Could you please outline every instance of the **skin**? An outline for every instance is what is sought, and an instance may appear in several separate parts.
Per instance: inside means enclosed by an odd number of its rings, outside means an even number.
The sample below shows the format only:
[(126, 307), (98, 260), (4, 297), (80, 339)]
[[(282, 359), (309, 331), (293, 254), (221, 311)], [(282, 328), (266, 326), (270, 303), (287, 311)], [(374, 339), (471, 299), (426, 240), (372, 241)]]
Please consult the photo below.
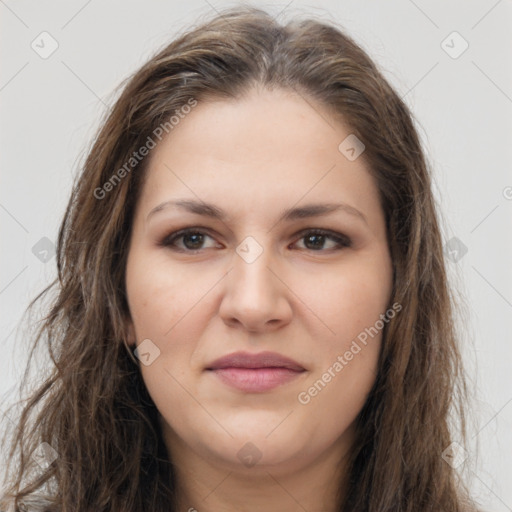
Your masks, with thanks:
[[(335, 511), (335, 496), (345, 475), (345, 455), (354, 441), (354, 423), (374, 382), (381, 343), (380, 330), (307, 405), (299, 402), (298, 394), (307, 390), (348, 350), (353, 340), (388, 310), (392, 286), (392, 268), (383, 213), (375, 183), (362, 156), (350, 162), (337, 148), (351, 130), (331, 118), (327, 109), (290, 91), (253, 89), (241, 99), (200, 102), (152, 152), (148, 173), (135, 213), (127, 264), (126, 285), (131, 317), (129, 327), (132, 346), (148, 338), (161, 352), (148, 366), (141, 364), (142, 377), (161, 415), (163, 435), (178, 476), (180, 510), (215, 511)], [(270, 350), (298, 361), (306, 370), (290, 382), (263, 393), (246, 393), (228, 386), (205, 368), (216, 358), (241, 350), (254, 353)], [(282, 210), (312, 203), (342, 203), (361, 211), (366, 220), (341, 210), (326, 215), (278, 222)], [(149, 215), (158, 204), (180, 198), (205, 201), (225, 210), (227, 217), (222, 221), (169, 206)], [(188, 236), (174, 242), (183, 252), (158, 244), (167, 236), (185, 227), (201, 228), (204, 241)], [(328, 237), (313, 240), (301, 230), (321, 227), (349, 237), (353, 245), (344, 248)], [(264, 251), (249, 264), (235, 249), (250, 235)], [(262, 458), (250, 467), (237, 455), (248, 441), (255, 447), (242, 449)]]

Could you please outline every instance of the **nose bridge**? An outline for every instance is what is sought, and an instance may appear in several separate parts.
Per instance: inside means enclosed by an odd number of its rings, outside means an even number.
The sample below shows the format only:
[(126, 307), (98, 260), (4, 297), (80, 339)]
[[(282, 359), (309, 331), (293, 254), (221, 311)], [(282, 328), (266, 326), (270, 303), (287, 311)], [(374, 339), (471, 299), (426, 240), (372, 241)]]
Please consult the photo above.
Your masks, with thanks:
[(284, 295), (285, 288), (283, 284), (274, 274), (276, 265), (276, 258), (270, 247), (252, 237), (246, 237), (236, 249), (236, 254), (234, 254), (232, 268), (227, 277), (227, 282), (221, 308), (221, 313), (225, 320), (232, 322), (236, 320), (247, 328), (252, 330), (260, 328), (270, 323), (274, 324), (283, 322), (290, 313), (290, 308)]
[(275, 287), (274, 277), (271, 271), (273, 257), (271, 249), (267, 246), (263, 247), (264, 241), (259, 242), (254, 237), (250, 236), (244, 239), (236, 249), (236, 255), (234, 255), (233, 267), (231, 278), (231, 288), (242, 301), (246, 297), (251, 299), (252, 303), (256, 306), (259, 299), (268, 301), (274, 294), (273, 288)]

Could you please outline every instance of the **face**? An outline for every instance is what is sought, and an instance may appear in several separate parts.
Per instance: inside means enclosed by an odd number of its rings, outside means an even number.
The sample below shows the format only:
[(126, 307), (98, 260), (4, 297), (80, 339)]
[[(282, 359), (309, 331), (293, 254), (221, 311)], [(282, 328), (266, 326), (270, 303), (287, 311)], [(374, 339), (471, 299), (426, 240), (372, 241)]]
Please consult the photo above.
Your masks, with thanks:
[(354, 422), (375, 379), (383, 326), (392, 286), (392, 265), (389, 254), (384, 217), (376, 186), (364, 162), (364, 155), (350, 160), (337, 147), (351, 133), (349, 128), (331, 119), (326, 109), (289, 91), (256, 90), (239, 100), (200, 102), (153, 151), (147, 176), (135, 213), (127, 264), (126, 283), (130, 314), (131, 343), (139, 345), (143, 380), (160, 413), (164, 437), (173, 458), (191, 454), (221, 466), (242, 471), (256, 468), (295, 469), (311, 464), (323, 453), (342, 455), (353, 441)]

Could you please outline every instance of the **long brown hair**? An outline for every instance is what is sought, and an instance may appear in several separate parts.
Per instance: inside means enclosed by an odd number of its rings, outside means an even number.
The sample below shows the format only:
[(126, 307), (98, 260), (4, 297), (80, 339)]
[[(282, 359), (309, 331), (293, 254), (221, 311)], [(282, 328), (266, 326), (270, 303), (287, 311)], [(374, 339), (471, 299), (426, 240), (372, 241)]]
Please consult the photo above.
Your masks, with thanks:
[[(133, 75), (105, 119), (76, 182), (60, 228), (57, 247), (58, 278), (32, 304), (54, 289), (58, 293), (35, 339), (34, 347), (45, 338), (54, 366), (51, 373), (25, 403), (10, 445), (11, 462), (6, 474), (5, 504), (15, 503), (15, 509), (63, 511), (175, 511), (175, 474), (157, 422), (157, 411), (143, 383), (137, 361), (127, 344), (126, 319), (129, 314), (125, 293), (125, 267), (133, 214), (149, 157), (133, 163), (130, 159), (162, 125), (172, 129), (169, 119), (192, 101), (220, 98), (237, 98), (255, 86), (286, 88), (319, 102), (345, 122), (366, 147), (364, 155), (380, 192), (394, 269), (392, 301), (402, 305), (404, 310), (386, 325), (375, 384), (358, 419), (358, 439), (351, 452), (346, 495), (339, 497), (339, 510), (346, 512), (463, 511), (471, 503), (452, 466), (442, 455), (454, 440), (464, 447), (466, 387), (454, 324), (454, 302), (447, 281), (439, 224), (431, 187), (431, 177), (410, 111), (361, 47), (332, 23), (297, 19), (283, 26), (263, 10), (248, 7), (227, 10), (172, 42)], [(31, 455), (38, 450), (53, 455), (51, 464), (39, 468)], [(453, 439), (449, 421), (455, 410), (461, 436)]]

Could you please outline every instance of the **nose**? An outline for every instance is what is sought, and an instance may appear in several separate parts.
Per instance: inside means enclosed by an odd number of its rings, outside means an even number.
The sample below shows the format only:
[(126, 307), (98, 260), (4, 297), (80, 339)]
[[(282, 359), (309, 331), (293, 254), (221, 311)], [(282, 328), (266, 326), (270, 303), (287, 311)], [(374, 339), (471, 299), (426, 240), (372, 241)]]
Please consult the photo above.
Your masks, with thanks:
[(278, 266), (269, 251), (265, 250), (256, 260), (249, 263), (237, 254), (234, 254), (232, 267), (224, 281), (224, 293), (220, 307), (219, 314), (226, 324), (232, 327), (242, 328), (250, 332), (266, 332), (276, 330), (289, 323), (292, 317), (292, 308), (290, 302), (292, 294), (285, 281), (279, 274)]

